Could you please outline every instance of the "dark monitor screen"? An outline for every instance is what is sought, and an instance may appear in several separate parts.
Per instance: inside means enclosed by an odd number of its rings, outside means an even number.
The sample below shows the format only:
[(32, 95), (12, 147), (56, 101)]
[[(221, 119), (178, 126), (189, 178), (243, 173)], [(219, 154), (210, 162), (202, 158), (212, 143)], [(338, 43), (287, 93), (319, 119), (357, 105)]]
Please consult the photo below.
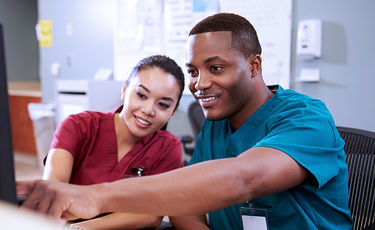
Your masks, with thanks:
[(7, 83), (6, 70), (5, 56), (4, 39), (3, 27), (0, 23), (0, 200), (7, 201), (16, 204), (16, 196), (15, 179), (12, 141), (10, 121), (9, 104)]

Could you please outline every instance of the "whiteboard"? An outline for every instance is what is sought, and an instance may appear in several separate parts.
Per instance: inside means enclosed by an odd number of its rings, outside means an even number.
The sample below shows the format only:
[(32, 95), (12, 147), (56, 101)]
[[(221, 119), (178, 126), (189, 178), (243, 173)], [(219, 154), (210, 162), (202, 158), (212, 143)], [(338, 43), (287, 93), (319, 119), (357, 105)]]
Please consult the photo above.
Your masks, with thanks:
[[(209, 1), (204, 0), (116, 0), (116, 8), (114, 28), (114, 79), (122, 81), (126, 79), (137, 62), (147, 56), (155, 54), (164, 54), (174, 59), (186, 73), (184, 56), (185, 46), (190, 29), (201, 19), (218, 12), (229, 12), (238, 14), (248, 19), (253, 25), (257, 31), (262, 48), (262, 72), (266, 84), (279, 84), (285, 88), (289, 88), (290, 78), (291, 44), (292, 12), (292, 0), (213, 0)], [(186, 86), (184, 94), (190, 94)]]
[(290, 88), (290, 73), (291, 51), (292, 19), (292, 0), (220, 0), (221, 11), (235, 13), (247, 18), (254, 27), (257, 32), (262, 49), (262, 70), (264, 79), (267, 84), (279, 84), (285, 88)]

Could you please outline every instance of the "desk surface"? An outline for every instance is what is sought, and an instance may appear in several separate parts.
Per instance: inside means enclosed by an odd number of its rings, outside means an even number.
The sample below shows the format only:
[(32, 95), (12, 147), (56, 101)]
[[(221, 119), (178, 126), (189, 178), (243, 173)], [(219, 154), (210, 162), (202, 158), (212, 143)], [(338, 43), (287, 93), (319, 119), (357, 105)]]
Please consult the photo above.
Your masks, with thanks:
[(26, 229), (31, 230), (63, 230), (63, 223), (55, 222), (55, 221), (44, 216), (40, 214), (32, 212), (22, 209), (20, 209), (16, 206), (0, 201), (0, 213), (1, 229), (5, 229), (24, 230)]
[(39, 81), (18, 81), (16, 82), (8, 82), (8, 91), (9, 95), (14, 96), (24, 96), (37, 97), (41, 97), (42, 95), (40, 83)]

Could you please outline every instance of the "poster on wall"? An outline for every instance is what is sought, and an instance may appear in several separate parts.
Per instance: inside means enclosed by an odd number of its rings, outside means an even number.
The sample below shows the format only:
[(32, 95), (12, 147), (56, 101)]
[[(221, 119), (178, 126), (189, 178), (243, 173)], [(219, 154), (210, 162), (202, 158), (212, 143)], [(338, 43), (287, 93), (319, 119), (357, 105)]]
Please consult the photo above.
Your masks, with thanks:
[(132, 69), (138, 61), (147, 56), (154, 54), (163, 53), (163, 7), (162, 0), (117, 0), (115, 9), (114, 36), (114, 80), (124, 81), (130, 74)]
[[(115, 70), (114, 75), (116, 80), (124, 80), (129, 74), (132, 68), (141, 58), (155, 54), (164, 54), (173, 58), (185, 70), (185, 62), (184, 58), (185, 46), (190, 29), (199, 21), (208, 16), (220, 12), (232, 12), (245, 17), (252, 23), (257, 31), (262, 48), (262, 66), (263, 76), (266, 84), (279, 84), (285, 88), (290, 88), (290, 78), (291, 42), (292, 12), (292, 0), (264, 0), (260, 1), (252, 0), (182, 0), (117, 0), (114, 45), (114, 62)], [(190, 94), (186, 87), (184, 93)]]
[(50, 20), (39, 20), (36, 26), (35, 27), (37, 39), (39, 42), (39, 46), (42, 47), (51, 47), (53, 44), (52, 22), (51, 20)]

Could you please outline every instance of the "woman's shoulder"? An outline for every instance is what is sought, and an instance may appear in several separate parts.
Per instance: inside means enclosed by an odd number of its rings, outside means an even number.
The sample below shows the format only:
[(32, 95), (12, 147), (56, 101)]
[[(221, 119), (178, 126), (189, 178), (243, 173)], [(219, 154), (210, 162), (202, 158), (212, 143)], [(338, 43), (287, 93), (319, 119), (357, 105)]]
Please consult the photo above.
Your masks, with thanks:
[[(109, 113), (104, 112), (92, 111), (83, 111), (83, 112), (72, 114), (66, 117), (60, 125), (65, 126), (69, 126), (82, 127), (80, 128), (87, 127), (93, 127), (100, 126), (101, 123), (103, 125), (103, 121), (112, 121), (113, 119), (113, 113), (109, 112)], [(104, 123), (108, 123), (109, 122), (104, 122)]]
[(156, 135), (163, 138), (172, 139), (177, 139), (178, 141), (178, 137), (173, 134), (170, 132), (166, 130), (158, 130), (156, 133)]
[(113, 117), (113, 113), (109, 112), (90, 111), (85, 111), (78, 113), (69, 115), (66, 119), (74, 120), (79, 121), (87, 121), (99, 119), (107, 119)]
[(166, 130), (159, 130), (155, 133), (154, 138), (163, 140), (163, 141), (172, 143), (173, 142), (179, 143), (180, 142), (178, 137)]

